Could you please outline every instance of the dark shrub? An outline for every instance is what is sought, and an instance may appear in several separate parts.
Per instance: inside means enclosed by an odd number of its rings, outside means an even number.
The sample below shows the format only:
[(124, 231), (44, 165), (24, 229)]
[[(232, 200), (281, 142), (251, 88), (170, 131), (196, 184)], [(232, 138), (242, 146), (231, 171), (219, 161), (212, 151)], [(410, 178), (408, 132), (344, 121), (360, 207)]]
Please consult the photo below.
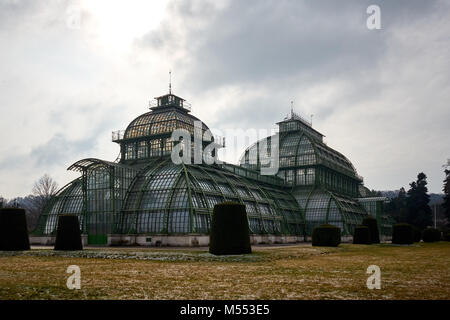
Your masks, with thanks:
[(369, 217), (364, 218), (362, 225), (367, 226), (369, 229), (370, 233), (371, 243), (380, 243), (379, 231), (377, 221), (375, 218), (369, 216)]
[(80, 226), (79, 227), (78, 217), (75, 215), (59, 215), (58, 220), (56, 239), (55, 243), (54, 250), (82, 250), (83, 248), (82, 244)]
[(443, 240), (446, 241), (450, 241), (450, 231), (444, 231), (443, 234)]
[(422, 238), (422, 234), (421, 230), (417, 227), (416, 226), (412, 226), (413, 232), (413, 242), (420, 242), (421, 238)]
[(394, 244), (412, 244), (413, 242), (413, 229), (411, 225), (406, 223), (398, 223), (400, 224), (395, 224), (393, 227), (392, 242)]
[(239, 203), (229, 202), (224, 202), (215, 205), (211, 221), (209, 252), (216, 255), (247, 254), (251, 252), (249, 229), (245, 205)]
[(432, 228), (426, 228), (422, 233), (422, 237), (424, 242), (433, 242), (440, 241), (441, 239), (441, 233), (439, 230)]
[(29, 250), (30, 248), (25, 211), (24, 209), (14, 208), (2, 208), (0, 211), (0, 250), (16, 251), (25, 250)]
[(353, 244), (371, 244), (371, 236), (369, 228), (366, 226), (356, 226), (355, 229), (353, 239)]
[(320, 226), (313, 229), (312, 236), (312, 246), (327, 246), (336, 247), (340, 244), (341, 240), (341, 232), (340, 228), (329, 224), (325, 224)]

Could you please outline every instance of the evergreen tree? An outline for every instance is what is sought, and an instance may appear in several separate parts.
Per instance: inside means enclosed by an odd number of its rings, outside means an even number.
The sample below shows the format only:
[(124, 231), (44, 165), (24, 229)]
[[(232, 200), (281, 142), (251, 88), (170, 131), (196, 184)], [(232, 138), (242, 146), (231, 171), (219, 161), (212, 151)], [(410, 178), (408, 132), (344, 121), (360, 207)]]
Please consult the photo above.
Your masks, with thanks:
[(368, 189), (367, 193), (367, 197), (381, 197), (383, 196), (381, 192), (382, 191), (377, 191), (373, 189), (371, 190)]
[(406, 221), (407, 217), (408, 210), (407, 205), (407, 195), (406, 190), (402, 187), (401, 186), (397, 199), (398, 216), (399, 218), (398, 222), (402, 222)]
[(407, 213), (406, 222), (407, 222), (423, 230), (424, 229), (432, 224), (432, 210), (428, 204), (430, 200), (430, 196), (428, 194), (426, 175), (422, 172), (417, 175), (417, 181), (410, 183), (410, 188), (407, 193), (408, 197), (406, 198), (407, 208)]
[(406, 222), (407, 212), (406, 197), (406, 193), (405, 188), (401, 187), (396, 197), (393, 198), (387, 203), (386, 208), (386, 212), (398, 222)]
[(400, 202), (406, 207), (406, 192), (404, 188), (405, 187), (401, 187), (398, 194), (398, 197), (397, 197)]
[(444, 203), (443, 201), (442, 206), (444, 209), (444, 213), (447, 218), (448, 224), (447, 226), (450, 227), (450, 170), (446, 169), (444, 170), (446, 177), (444, 181), (444, 185), (443, 189), (444, 195)]

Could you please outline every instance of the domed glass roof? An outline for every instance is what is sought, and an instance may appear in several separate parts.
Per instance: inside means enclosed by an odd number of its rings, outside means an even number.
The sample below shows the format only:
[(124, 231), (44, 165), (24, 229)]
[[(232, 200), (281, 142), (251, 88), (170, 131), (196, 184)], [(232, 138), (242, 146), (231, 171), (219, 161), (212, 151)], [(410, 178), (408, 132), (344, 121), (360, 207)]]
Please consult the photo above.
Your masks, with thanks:
[(123, 207), (122, 213), (124, 221), (121, 232), (130, 233), (190, 233), (194, 232), (209, 233), (210, 218), (215, 204), (225, 201), (235, 201), (246, 205), (250, 228), (253, 233), (279, 233), (283, 231), (294, 234), (300, 233), (304, 222), (301, 213), (293, 196), (286, 192), (274, 189), (248, 180), (214, 166), (196, 165), (175, 165), (169, 161), (164, 161), (158, 166), (150, 166), (139, 173), (129, 188)]
[[(170, 155), (177, 142), (172, 140), (172, 133), (176, 130), (185, 130), (190, 133), (191, 138), (197, 135), (204, 135), (206, 131), (209, 131), (209, 137), (202, 143), (204, 147), (211, 142), (216, 143), (216, 147), (219, 148), (224, 145), (223, 138), (221, 143), (218, 138), (213, 136), (209, 129), (201, 120), (190, 114), (191, 108), (189, 104), (183, 99), (170, 93), (150, 101), (150, 107), (151, 111), (143, 114), (134, 119), (125, 130), (120, 130), (112, 132), (112, 141), (120, 144), (120, 154), (117, 160), (121, 163), (130, 165), (137, 164), (141, 164), (151, 158)], [(215, 149), (211, 153), (212, 158), (216, 155)]]
[[(350, 161), (342, 154), (328, 146), (319, 140), (311, 137), (307, 134), (301, 131), (294, 131), (289, 133), (279, 134), (279, 150), (280, 168), (303, 166), (311, 166), (320, 164), (350, 176), (357, 176), (356, 170)], [(239, 161), (242, 166), (256, 169), (260, 167), (259, 159), (256, 158), (258, 153), (258, 141), (245, 150)], [(271, 136), (267, 144), (277, 137)]]
[[(132, 121), (125, 130), (124, 139), (130, 139), (167, 133), (171, 133), (176, 129), (187, 129), (192, 135), (194, 132), (194, 121), (201, 121), (194, 116), (187, 113), (181, 109), (180, 110), (173, 108), (168, 110), (158, 111), (151, 111), (141, 115)], [(202, 131), (208, 130), (208, 127), (204, 124), (202, 124)]]
[[(175, 165), (169, 159), (153, 161), (135, 173), (123, 165), (94, 159), (84, 159), (71, 166), (75, 170), (84, 171), (84, 179), (77, 179), (59, 191), (49, 207), (46, 215), (41, 217), (40, 233), (51, 234), (56, 230), (57, 216), (63, 213), (78, 214), (83, 231), (87, 233), (98, 232), (99, 221), (107, 222), (101, 232), (132, 234), (158, 234), (209, 233), (210, 219), (215, 204), (225, 201), (234, 201), (246, 205), (250, 231), (256, 234), (266, 233), (273, 234), (303, 234), (304, 219), (296, 200), (290, 193), (263, 183), (259, 183), (232, 173), (217, 165)], [(83, 182), (89, 198), (84, 208), (82, 188)], [(111, 191), (111, 181), (114, 187)], [(88, 212), (87, 216), (83, 211)]]
[(325, 222), (340, 227), (342, 230), (343, 234), (353, 234), (354, 227), (362, 223), (362, 220), (367, 216), (367, 212), (355, 199), (324, 190), (317, 189), (312, 191), (300, 190), (294, 192), (294, 196), (305, 214), (306, 226), (306, 233), (311, 234), (314, 227), (316, 227)]

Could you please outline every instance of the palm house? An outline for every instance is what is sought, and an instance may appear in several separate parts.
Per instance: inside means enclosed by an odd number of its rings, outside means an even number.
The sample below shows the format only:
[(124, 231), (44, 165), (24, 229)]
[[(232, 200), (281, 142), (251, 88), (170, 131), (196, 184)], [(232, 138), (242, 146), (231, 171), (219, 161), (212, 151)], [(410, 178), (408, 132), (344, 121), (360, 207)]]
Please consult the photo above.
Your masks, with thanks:
[[(31, 238), (32, 243), (49, 244), (54, 242), (58, 217), (62, 214), (78, 214), (84, 244), (119, 245), (154, 245), (195, 246), (208, 244), (211, 215), (215, 204), (225, 201), (236, 201), (246, 206), (252, 243), (288, 243), (308, 240), (314, 227), (325, 222), (340, 227), (344, 236), (351, 236), (355, 226), (361, 223), (363, 218), (370, 214), (378, 219), (382, 235), (390, 236), (392, 220), (384, 214), (383, 205), (386, 198), (364, 198), (363, 179), (357, 173), (351, 162), (343, 155), (325, 144), (321, 133), (312, 128), (312, 124), (293, 112), (278, 124), (279, 129), (277, 134), (266, 139), (267, 150), (271, 151), (271, 142), (277, 140), (279, 152), (279, 169), (277, 175), (261, 175), (260, 140), (245, 150), (238, 165), (226, 163), (187, 162), (175, 163), (170, 155), (181, 141), (172, 141), (172, 133), (181, 128), (192, 135), (190, 158), (195, 152), (193, 146), (197, 135), (210, 136), (209, 141), (201, 140), (202, 148), (210, 148), (208, 156), (215, 160), (219, 148), (225, 147), (225, 139), (211, 135), (208, 127), (192, 114), (190, 105), (183, 99), (170, 93), (159, 97), (150, 103), (150, 111), (139, 116), (131, 122), (125, 130), (112, 132), (112, 141), (120, 146), (120, 155), (114, 162), (94, 158), (82, 159), (69, 166), (68, 170), (79, 172), (80, 176), (59, 190), (49, 203), (40, 217), (38, 225)], [(180, 148), (181, 153), (189, 154), (187, 148)]]

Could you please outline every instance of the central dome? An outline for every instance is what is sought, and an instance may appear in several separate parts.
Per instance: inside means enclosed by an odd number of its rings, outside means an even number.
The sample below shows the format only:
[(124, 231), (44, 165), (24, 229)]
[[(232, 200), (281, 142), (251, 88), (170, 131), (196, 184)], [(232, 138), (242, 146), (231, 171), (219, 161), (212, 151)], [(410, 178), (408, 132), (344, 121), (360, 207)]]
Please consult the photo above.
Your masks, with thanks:
[[(186, 130), (193, 137), (201, 133), (196, 131), (201, 129), (202, 138), (209, 129), (203, 122), (196, 117), (190, 114), (190, 105), (183, 99), (171, 93), (162, 96), (154, 99), (156, 100), (150, 103), (150, 111), (139, 116), (132, 121), (124, 131), (115, 131), (112, 135), (112, 141), (120, 144), (120, 162), (125, 163), (130, 165), (136, 162), (142, 162), (143, 160), (155, 157), (170, 156), (177, 141), (172, 141), (172, 133), (176, 130)], [(211, 140), (206, 139), (203, 143), (205, 147), (210, 142), (216, 142), (215, 137), (210, 134)], [(214, 157), (216, 153), (212, 151), (211, 155)]]
[[(124, 139), (131, 139), (161, 134), (170, 133), (177, 129), (187, 129), (192, 135), (194, 132), (194, 122), (200, 120), (194, 116), (182, 110), (171, 108), (172, 109), (165, 110), (151, 111), (141, 115), (132, 121), (128, 126), (124, 134)], [(205, 131), (209, 128), (202, 122), (202, 130)]]

